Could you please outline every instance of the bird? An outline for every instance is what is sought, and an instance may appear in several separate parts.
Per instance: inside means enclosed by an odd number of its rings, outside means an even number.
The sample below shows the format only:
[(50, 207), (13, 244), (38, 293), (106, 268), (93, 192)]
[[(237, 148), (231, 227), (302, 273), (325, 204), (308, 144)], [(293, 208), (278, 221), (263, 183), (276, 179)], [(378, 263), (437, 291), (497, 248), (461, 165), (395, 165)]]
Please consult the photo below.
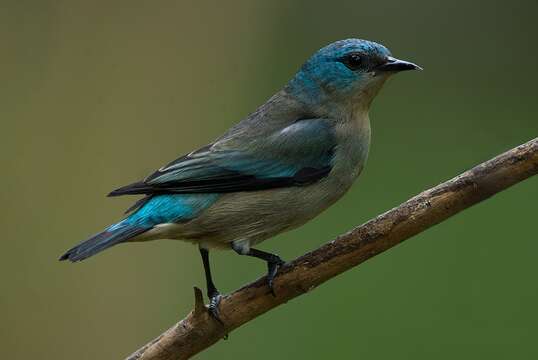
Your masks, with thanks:
[(372, 102), (388, 78), (399, 72), (423, 69), (414, 63), (395, 58), (386, 47), (373, 41), (352, 38), (334, 42), (320, 49), (306, 61), (288, 83), (253, 112), (211, 143), (174, 160), (143, 179), (110, 192), (108, 196), (143, 195), (127, 212), (123, 219), (66, 251), (59, 259), (79, 262), (120, 243), (167, 239), (178, 239), (198, 245), (205, 273), (209, 313), (220, 322), (219, 305), (222, 297), (213, 280), (208, 252), (217, 249), (230, 249), (240, 255), (258, 258), (267, 263), (267, 288), (275, 296), (274, 279), (284, 262), (278, 255), (256, 249), (256, 245), (276, 235), (303, 225), (333, 204), (345, 194), (364, 168), (368, 155), (371, 136), (369, 112)]

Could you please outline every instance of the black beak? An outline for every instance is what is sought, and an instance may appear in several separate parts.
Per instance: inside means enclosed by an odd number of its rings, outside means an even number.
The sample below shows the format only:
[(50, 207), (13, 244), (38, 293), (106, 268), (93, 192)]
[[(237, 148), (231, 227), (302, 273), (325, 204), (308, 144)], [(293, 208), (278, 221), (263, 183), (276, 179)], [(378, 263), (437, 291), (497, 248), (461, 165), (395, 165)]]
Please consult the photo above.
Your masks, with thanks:
[(380, 71), (384, 71), (397, 72), (411, 70), (423, 70), (421, 67), (411, 62), (400, 60), (392, 57), (388, 57), (387, 62), (377, 67), (376, 70)]

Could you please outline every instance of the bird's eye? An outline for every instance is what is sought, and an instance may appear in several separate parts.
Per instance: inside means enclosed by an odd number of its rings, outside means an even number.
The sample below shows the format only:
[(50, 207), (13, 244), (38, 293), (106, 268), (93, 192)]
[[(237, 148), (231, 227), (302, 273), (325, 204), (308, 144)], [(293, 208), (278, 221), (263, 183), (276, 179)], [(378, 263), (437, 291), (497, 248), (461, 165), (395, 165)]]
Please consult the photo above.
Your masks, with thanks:
[(365, 63), (365, 59), (363, 55), (358, 53), (352, 53), (348, 55), (347, 55), (340, 61), (350, 69), (352, 70), (356, 70), (361, 68), (364, 67)]

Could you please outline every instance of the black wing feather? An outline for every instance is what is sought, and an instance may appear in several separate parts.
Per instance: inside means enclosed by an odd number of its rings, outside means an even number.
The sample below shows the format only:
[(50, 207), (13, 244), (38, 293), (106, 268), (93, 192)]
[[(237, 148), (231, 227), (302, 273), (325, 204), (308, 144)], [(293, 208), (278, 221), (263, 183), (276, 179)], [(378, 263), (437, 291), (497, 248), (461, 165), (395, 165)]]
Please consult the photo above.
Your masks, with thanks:
[(227, 171), (227, 176), (221, 176), (209, 179), (171, 182), (161, 185), (150, 185), (142, 181), (136, 182), (112, 191), (108, 196), (115, 196), (141, 194), (190, 193), (223, 193), (243, 191), (256, 191), (269, 189), (273, 188), (295, 186), (304, 186), (315, 182), (328, 175), (332, 168), (327, 166), (319, 169), (307, 167), (300, 170), (293, 176), (289, 177), (257, 178), (255, 175), (242, 174), (238, 172)]

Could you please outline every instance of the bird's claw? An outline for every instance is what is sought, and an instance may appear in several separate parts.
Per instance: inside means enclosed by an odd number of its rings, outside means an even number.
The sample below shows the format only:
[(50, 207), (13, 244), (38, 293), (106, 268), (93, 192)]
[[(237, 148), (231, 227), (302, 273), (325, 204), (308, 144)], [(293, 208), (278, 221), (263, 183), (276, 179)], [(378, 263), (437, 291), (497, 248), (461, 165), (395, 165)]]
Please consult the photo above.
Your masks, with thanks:
[(222, 299), (222, 296), (217, 292), (213, 294), (212, 294), (209, 299), (209, 303), (207, 307), (208, 312), (210, 316), (222, 325), (224, 325), (224, 324), (220, 317), (220, 313), (219, 306)]
[(274, 288), (274, 279), (276, 276), (280, 267), (285, 263), (280, 257), (278, 257), (273, 261), (271, 261), (267, 263), (268, 267), (267, 280), (270, 291), (273, 296), (276, 297), (276, 294)]

